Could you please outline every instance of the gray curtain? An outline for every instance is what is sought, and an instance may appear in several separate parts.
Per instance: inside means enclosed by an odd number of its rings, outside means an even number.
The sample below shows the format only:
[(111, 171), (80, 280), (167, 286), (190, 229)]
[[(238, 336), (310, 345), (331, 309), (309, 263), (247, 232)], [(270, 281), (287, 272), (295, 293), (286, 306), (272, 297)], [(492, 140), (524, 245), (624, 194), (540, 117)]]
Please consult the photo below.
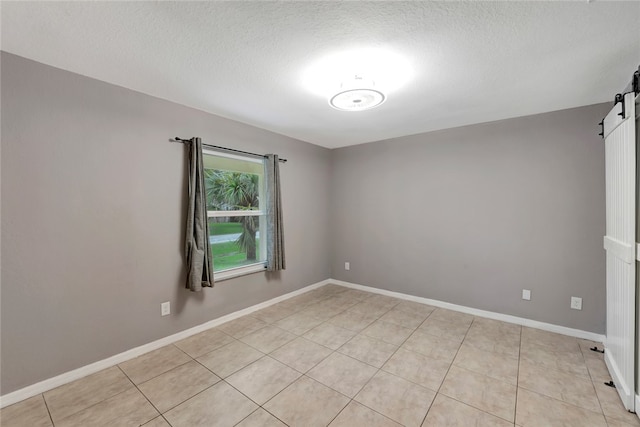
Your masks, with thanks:
[(266, 212), (267, 216), (266, 220), (267, 270), (272, 272), (286, 269), (284, 242), (284, 235), (282, 213), (280, 181), (278, 156), (273, 154), (267, 154), (265, 158), (266, 203)]
[(204, 172), (201, 138), (193, 138), (188, 144), (189, 148), (188, 183), (188, 203), (185, 239), (185, 255), (187, 271), (187, 278), (186, 287), (192, 291), (201, 291), (203, 287), (213, 287), (213, 263), (209, 240), (209, 233), (206, 202), (206, 193), (204, 185)]

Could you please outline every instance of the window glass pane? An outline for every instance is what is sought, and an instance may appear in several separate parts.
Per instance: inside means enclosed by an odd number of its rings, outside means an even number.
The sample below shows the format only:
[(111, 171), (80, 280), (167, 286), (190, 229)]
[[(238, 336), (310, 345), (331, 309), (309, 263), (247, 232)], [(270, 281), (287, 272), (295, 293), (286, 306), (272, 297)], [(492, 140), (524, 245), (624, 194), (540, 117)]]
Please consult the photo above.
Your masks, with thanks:
[(256, 174), (262, 175), (263, 171), (263, 162), (259, 160), (249, 159), (244, 160), (236, 158), (232, 158), (220, 155), (216, 155), (204, 153), (203, 159), (204, 169), (220, 169), (234, 172)]
[(229, 159), (217, 156), (205, 155), (205, 184), (208, 210), (224, 211), (233, 210), (259, 210), (262, 191), (262, 177), (263, 173), (262, 164), (234, 159)]
[(224, 215), (209, 218), (209, 236), (215, 272), (264, 262), (266, 257), (266, 242), (260, 238), (260, 230), (265, 228), (265, 218), (256, 212), (248, 216), (232, 216), (226, 211), (259, 211), (264, 198), (263, 161), (232, 155), (220, 155), (210, 151), (204, 153), (206, 201), (208, 211)]
[(209, 218), (209, 236), (212, 254), (214, 261), (214, 272), (256, 263), (263, 262), (265, 252), (261, 248), (261, 242), (259, 229), (263, 219), (259, 216), (246, 216), (242, 217), (225, 217)]

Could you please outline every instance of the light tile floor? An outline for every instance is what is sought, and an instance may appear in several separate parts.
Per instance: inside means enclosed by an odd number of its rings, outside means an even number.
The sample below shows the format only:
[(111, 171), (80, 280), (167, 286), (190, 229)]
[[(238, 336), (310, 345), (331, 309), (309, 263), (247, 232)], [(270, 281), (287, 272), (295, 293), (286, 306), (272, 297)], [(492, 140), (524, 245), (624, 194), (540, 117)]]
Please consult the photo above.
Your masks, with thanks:
[(1, 426), (149, 426), (153, 427), (236, 426), (347, 426), (516, 426), (527, 427), (560, 426), (619, 427), (640, 426), (637, 416), (624, 410), (615, 390), (603, 384), (610, 379), (602, 355), (588, 350), (596, 343), (333, 285), (327, 285), (259, 311), (0, 410)]

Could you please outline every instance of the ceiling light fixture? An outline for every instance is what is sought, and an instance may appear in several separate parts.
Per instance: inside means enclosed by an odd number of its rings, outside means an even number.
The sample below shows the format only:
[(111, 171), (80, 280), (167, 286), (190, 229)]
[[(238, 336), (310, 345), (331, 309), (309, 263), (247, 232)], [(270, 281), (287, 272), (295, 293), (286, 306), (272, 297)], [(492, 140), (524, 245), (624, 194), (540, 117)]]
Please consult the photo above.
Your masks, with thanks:
[(335, 109), (343, 111), (361, 111), (370, 109), (379, 106), (385, 101), (386, 97), (381, 91), (374, 89), (374, 85), (373, 81), (368, 81), (357, 75), (352, 79), (342, 84), (341, 90), (329, 99), (329, 104)]
[(415, 76), (410, 62), (397, 51), (386, 48), (356, 48), (349, 50), (337, 51), (321, 56), (309, 64), (301, 73), (300, 84), (302, 88), (316, 96), (325, 100), (334, 108), (344, 111), (363, 111), (382, 104), (387, 98), (405, 87)]

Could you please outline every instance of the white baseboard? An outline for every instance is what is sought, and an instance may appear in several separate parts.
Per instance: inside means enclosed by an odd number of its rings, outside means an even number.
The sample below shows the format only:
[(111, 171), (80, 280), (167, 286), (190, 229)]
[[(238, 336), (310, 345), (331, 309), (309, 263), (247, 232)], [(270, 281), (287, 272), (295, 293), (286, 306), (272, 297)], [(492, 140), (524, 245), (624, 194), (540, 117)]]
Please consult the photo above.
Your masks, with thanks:
[(229, 314), (166, 337), (123, 352), (110, 357), (34, 384), (7, 394), (0, 396), (0, 408), (2, 408), (68, 383), (139, 356), (222, 324), (285, 300), (307, 292), (333, 282), (332, 280), (328, 279), (322, 281), (252, 306)]
[(327, 279), (322, 281), (283, 295), (221, 317), (204, 323), (191, 328), (104, 359), (4, 395), (0, 396), (0, 409), (5, 407), (110, 367), (121, 363), (175, 342), (277, 303), (331, 283), (350, 288), (430, 305), (492, 319), (548, 331), (602, 343), (605, 339), (604, 335), (556, 325), (504, 314), (487, 311), (411, 295), (376, 288), (333, 279)]
[(465, 313), (480, 317), (492, 319), (556, 333), (603, 343), (605, 339), (604, 335), (533, 320), (505, 314), (487, 311), (449, 303), (386, 290), (357, 284), (338, 280), (332, 280), (328, 282), (343, 286), (364, 291), (393, 297), (397, 298), (421, 303)]

